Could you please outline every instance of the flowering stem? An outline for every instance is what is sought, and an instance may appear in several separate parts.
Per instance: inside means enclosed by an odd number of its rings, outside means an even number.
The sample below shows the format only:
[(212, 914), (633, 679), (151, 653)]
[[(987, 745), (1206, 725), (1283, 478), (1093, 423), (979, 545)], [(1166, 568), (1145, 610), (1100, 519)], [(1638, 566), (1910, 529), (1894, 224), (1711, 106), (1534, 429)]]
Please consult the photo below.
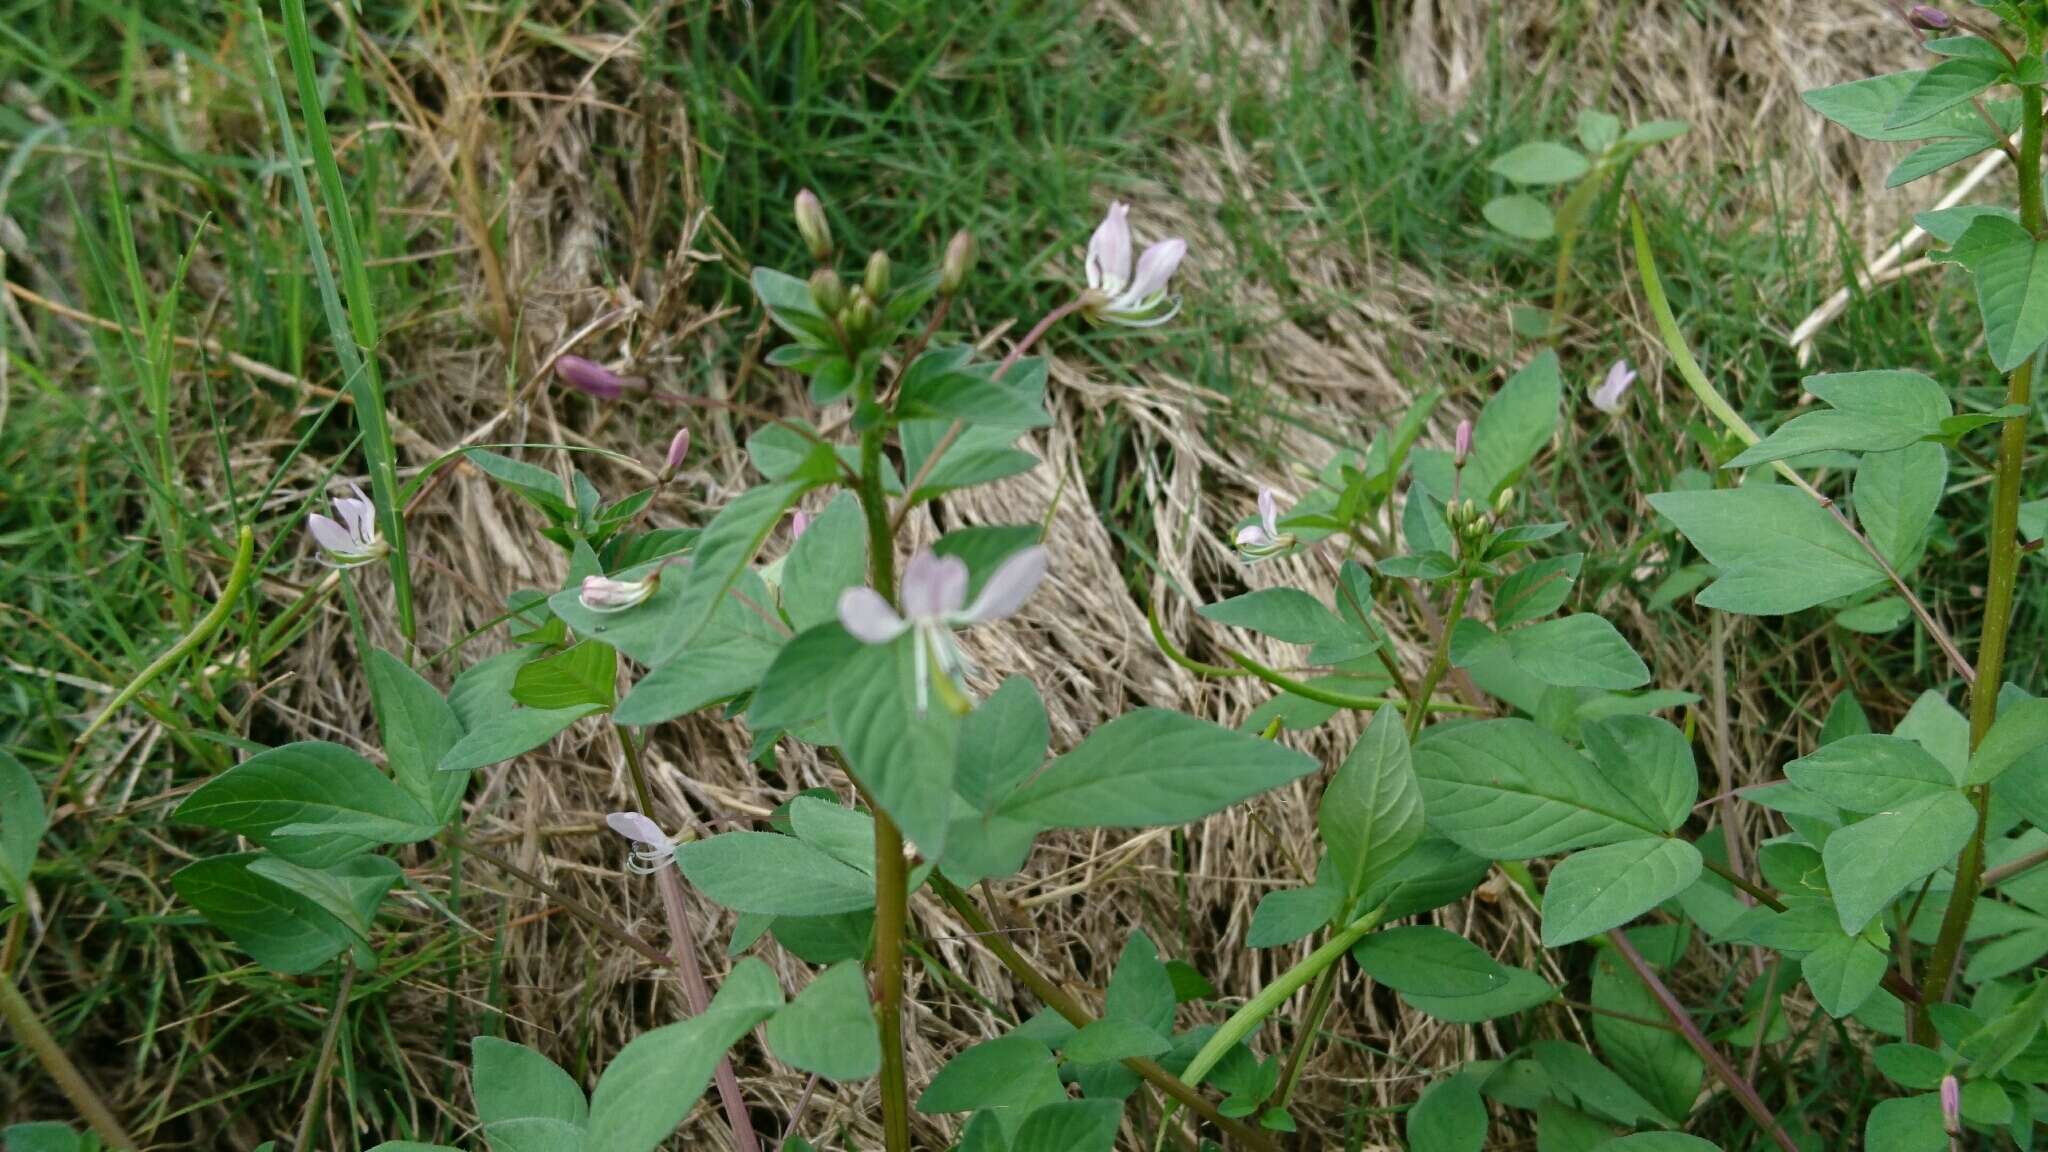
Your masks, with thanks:
[(6, 1023), (24, 1048), (33, 1054), (88, 1125), (108, 1144), (119, 1152), (134, 1152), (138, 1147), (108, 1106), (44, 1026), (38, 1014), (20, 993), (11, 975), (0, 973), (0, 1020)]
[[(2002, 422), (1995, 493), (1988, 534), (1989, 566), (1976, 667), (1969, 698), (1970, 747), (1973, 754), (1995, 721), (2014, 599), (2019, 555), (2017, 522), (2037, 352), (2010, 372), (2007, 402), (2025, 414)], [(1926, 994), (1916, 1013), (1915, 1035), (1932, 1035), (1928, 1004), (1948, 999), (1965, 934), (1983, 883), (1989, 803), (1989, 785), (1976, 785), (1969, 793), (1977, 813), (1976, 825), (1957, 864), (1955, 882), (1923, 982)], [(2043, 137), (2043, 92), (2039, 87), (2020, 87), (2020, 160), (2017, 170), (2021, 225), (2038, 238), (2045, 229), (2041, 165)]]
[(1471, 577), (1459, 577), (1451, 604), (1444, 619), (1436, 648), (1419, 688), (1418, 706), (1408, 713), (1408, 739), (1412, 742), (1418, 735), (1428, 712), (1428, 704), (1436, 688), (1449, 668), (1451, 635), (1463, 616), (1472, 584)]

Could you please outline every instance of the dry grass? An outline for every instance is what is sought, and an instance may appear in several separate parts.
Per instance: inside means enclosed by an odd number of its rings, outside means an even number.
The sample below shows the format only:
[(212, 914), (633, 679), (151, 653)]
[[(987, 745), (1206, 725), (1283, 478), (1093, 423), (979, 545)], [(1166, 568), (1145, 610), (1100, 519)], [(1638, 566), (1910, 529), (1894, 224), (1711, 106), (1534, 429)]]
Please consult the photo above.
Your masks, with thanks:
[[(1233, 724), (1267, 694), (1247, 680), (1201, 681), (1157, 654), (1128, 580), (1128, 548), (1086, 495), (1085, 443), (1107, 421), (1129, 429), (1128, 475), (1142, 505), (1167, 630), (1201, 657), (1202, 628), (1176, 587), (1207, 595), (1243, 581), (1319, 584), (1326, 574), (1308, 561), (1242, 572), (1225, 541), (1260, 484), (1291, 494), (1333, 447), (1306, 427), (1361, 431), (1399, 409), (1419, 379), (1459, 384), (1445, 422), (1516, 352), (1490, 284), (1460, 284), (1379, 251), (1312, 234), (1294, 257), (1292, 275), (1344, 304), (1306, 323), (1262, 280), (1242, 277), (1217, 257), (1233, 248), (1213, 208), (1226, 199), (1296, 220), (1315, 208), (1262, 195), (1280, 156), (1221, 117), (1208, 134), (1179, 141), (1140, 225), (1190, 237), (1193, 293), (1219, 297), (1249, 320), (1234, 368), (1300, 420), (1248, 437), (1211, 436), (1232, 401), (1156, 360), (1126, 383), (1070, 358), (1054, 362), (1055, 425), (1035, 439), (1047, 466), (1032, 475), (944, 500), (913, 521), (920, 538), (943, 526), (1036, 518), (1051, 510), (1054, 579), (1014, 625), (972, 637), (986, 686), (1005, 674), (1030, 675), (1047, 700), (1058, 748), (1131, 706), (1168, 704)], [(459, 263), (462, 286), (385, 344), (404, 458), (417, 465), (460, 443), (569, 443), (653, 458), (678, 411), (650, 401), (605, 407), (525, 382), (568, 347), (715, 398), (740, 396), (814, 419), (795, 383), (754, 365), (763, 340), (750, 308), (710, 308), (690, 282), (703, 265), (740, 260), (733, 224), (705, 215), (693, 165), (675, 187), (647, 187), (629, 150), (692, 156), (695, 137), (623, 37), (581, 35), (582, 68), (522, 36), (434, 55), (425, 36), (388, 64), (407, 90), (432, 95), (399, 123), (414, 159), (399, 177), (410, 212), (461, 219), (466, 250), (420, 256)], [(1881, 4), (1825, 13), (1806, 3), (1588, 5), (1419, 0), (1394, 7), (1391, 55), (1414, 95), (1449, 110), (1487, 82), (1602, 92), (1632, 119), (1685, 118), (1695, 132), (1646, 163), (1657, 178), (1771, 164), (1774, 196), (1840, 208), (1858, 245), (1882, 241), (1906, 218), (1909, 197), (1860, 195), (1881, 185), (1887, 157), (1822, 129), (1799, 90), (1907, 65), (1912, 43)], [(1300, 956), (1300, 947), (1252, 952), (1241, 941), (1259, 895), (1300, 878), (1313, 853), (1315, 783), (1303, 782), (1188, 829), (1180, 862), (1171, 835), (1102, 832), (1044, 837), (1025, 875), (997, 886), (1025, 949), (1079, 987), (1099, 989), (1126, 935), (1140, 926), (1230, 994), (1246, 995)], [(466, 1108), (440, 1058), (446, 992), (481, 1006), (499, 983), (508, 1031), (575, 1067), (598, 1067), (626, 1039), (682, 1011), (672, 983), (487, 867), (471, 864), (464, 914), (503, 951), (495, 971), (481, 941), (451, 986), (427, 968), (390, 993), (391, 1019), (425, 1107)], [(473, 792), (467, 832), (656, 940), (662, 934), (652, 886), (624, 872), (600, 816), (630, 801), (618, 746), (592, 725), (495, 771)], [(506, 594), (563, 578), (528, 509), (466, 469), (442, 482), (411, 518), (430, 652), (497, 615)], [(1355, 1044), (1328, 1044), (1301, 1096), (1307, 1147), (1338, 1146), (1346, 1110), (1405, 1105), (1428, 1069), (1500, 1050), (1494, 1031), (1440, 1025), (1347, 984), (1327, 1027)], [(1180, 44), (1224, 44), (1277, 86), (1307, 53), (1375, 54), (1362, 4), (1101, 3), (1101, 24), (1169, 54)], [(845, 787), (808, 752), (789, 745), (773, 778), (747, 764), (748, 736), (738, 724), (697, 718), (660, 727), (648, 751), (662, 817), (704, 828), (759, 819), (797, 787)], [(213, 1051), (176, 1084), (117, 1057), (127, 1037), (106, 1036), (99, 1074), (125, 1109), (196, 1110), (156, 1131), (157, 1147), (249, 1147), (294, 1125), (296, 1101), (282, 1084), (253, 1107), (200, 1104), (309, 1044), (316, 1033), (280, 1028), (273, 1051)], [(1037, 1010), (941, 905), (918, 899), (914, 930), (978, 995), (914, 970), (911, 1079), (923, 1083), (952, 1051)], [(314, 737), (371, 748), (367, 696), (345, 614), (331, 601), (246, 715), (257, 738)], [(825, 1147), (877, 1147), (873, 1087), (816, 1086), (743, 1044), (741, 1078), (771, 1132), (807, 1098), (799, 1129)], [(747, 485), (744, 418), (693, 409), (698, 451), (652, 512), (659, 523), (689, 523)], [(1508, 961), (1547, 965), (1527, 903), (1497, 880), (1443, 918)], [(171, 800), (121, 766), (147, 762), (148, 729), (133, 726), (104, 743), (86, 795), (136, 811)], [(271, 410), (247, 412), (233, 454), (242, 472), (265, 475), (286, 448), (307, 389)], [(663, 249), (646, 245), (653, 200), (680, 197), (691, 225)], [(707, 1101), (674, 1146), (725, 1149), (724, 1127)], [(645, 468), (586, 457), (585, 469), (610, 493), (645, 481)], [(283, 509), (318, 487), (326, 461), (301, 459), (275, 502)], [(1342, 719), (1303, 743), (1332, 763), (1358, 726)], [(225, 291), (228, 272), (207, 251), (191, 277), (199, 300)], [(26, 942), (38, 980), (63, 984), (68, 961), (38, 950), (40, 928)], [(207, 116), (203, 92), (189, 126), (210, 135), (260, 130)], [(793, 990), (808, 970), (770, 944), (759, 949)], [(1376, 1116), (1364, 1127), (1366, 1147), (1393, 1146), (1398, 1117)], [(353, 1147), (346, 1109), (334, 1107), (322, 1147)], [(9, 273), (33, 285), (59, 253), (23, 257)], [(532, 18), (574, 27), (571, 5), (541, 5)], [(36, 350), (81, 371), (90, 347)], [(722, 937), (730, 918), (701, 901), (694, 911)], [(1183, 869), (1189, 885), (1179, 908), (1163, 899)], [(422, 864), (414, 879), (439, 891), (442, 870)], [(1679, 648), (1663, 667), (1691, 667), (1701, 654)], [(932, 1123), (919, 1139), (941, 1147), (943, 1125)], [(183, 1017), (175, 980), (164, 1012)], [(281, 610), (294, 589), (267, 588)]]

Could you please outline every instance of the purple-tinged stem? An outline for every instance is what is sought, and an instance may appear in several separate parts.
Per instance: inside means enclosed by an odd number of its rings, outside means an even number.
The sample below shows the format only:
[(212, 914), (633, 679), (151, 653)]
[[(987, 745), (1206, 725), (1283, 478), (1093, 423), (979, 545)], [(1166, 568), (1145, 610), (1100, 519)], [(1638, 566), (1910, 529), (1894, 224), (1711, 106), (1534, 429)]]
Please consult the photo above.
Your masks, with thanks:
[[(672, 864), (657, 870), (658, 883), (671, 935), (675, 966), (680, 976), (686, 1002), (693, 1016), (701, 1015), (707, 1010), (711, 996), (697, 953), (697, 944), (688, 916), (679, 872)], [(735, 1074), (728, 1058), (721, 1056), (716, 1067), (714, 1079), (739, 1152), (759, 1152), (759, 1145)]]

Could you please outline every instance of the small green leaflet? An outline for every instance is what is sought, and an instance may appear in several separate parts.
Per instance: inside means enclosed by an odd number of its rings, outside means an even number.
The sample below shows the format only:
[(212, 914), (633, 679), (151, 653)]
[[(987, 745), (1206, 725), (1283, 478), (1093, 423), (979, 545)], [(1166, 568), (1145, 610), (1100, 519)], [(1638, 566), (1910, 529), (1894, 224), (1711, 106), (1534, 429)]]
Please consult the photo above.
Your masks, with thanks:
[(1922, 373), (1906, 370), (1881, 370), (1815, 375), (1802, 382), (1808, 392), (1831, 407), (1798, 414), (1723, 466), (1734, 470), (1822, 451), (1887, 452), (1907, 448), (1923, 439), (1941, 435), (1943, 422), (1953, 411), (1946, 389)]
[(17, 904), (25, 903), (30, 871), (47, 824), (47, 818), (41, 794), (33, 777), (13, 755), (0, 749), (0, 892)]
[(2023, 758), (2048, 746), (2048, 699), (2028, 698), (2004, 706), (1971, 758), (1965, 783), (1971, 785), (1985, 784), (1995, 780)]
[(617, 653), (609, 644), (593, 640), (584, 640), (558, 653), (520, 666), (515, 676), (512, 691), (513, 699), (523, 706), (539, 709), (561, 709), (593, 704), (608, 710), (614, 702), (617, 673)]
[(1945, 60), (1919, 75), (1904, 93), (1885, 121), (1885, 129), (1892, 130), (1908, 128), (1965, 104), (1998, 82), (2004, 70), (2003, 66), (1983, 60), (1964, 57)]
[(1737, 489), (1656, 493), (1648, 498), (1654, 509), (1669, 518), (1718, 571), (1717, 580), (1696, 597), (1701, 606), (1750, 615), (1783, 615), (1876, 586), (1887, 578), (1865, 550), (1811, 498), (1789, 487), (1754, 482)]
[(1480, 1094), (1477, 1076), (1459, 1072), (1430, 1085), (1409, 1110), (1405, 1120), (1405, 1131), (1410, 1152), (1480, 1152), (1484, 1148), (1489, 1120), (1485, 1104)]
[(2020, 224), (1997, 214), (1976, 217), (1950, 251), (1950, 258), (1968, 268), (1975, 278), (1978, 300), (1986, 332), (1987, 346), (1999, 371), (2012, 371), (2048, 339), (2048, 244), (2037, 240)]
[(405, 844), (431, 838), (439, 826), (421, 804), (363, 758), (337, 744), (302, 741), (263, 751), (199, 787), (174, 813), (175, 820), (240, 834), (299, 864), (318, 869), (359, 854), (378, 844)]
[(1528, 241), (1544, 241), (1552, 238), (1556, 231), (1554, 218), (1548, 206), (1539, 200), (1527, 195), (1518, 193), (1492, 198), (1482, 208), (1482, 214), (1489, 224), (1509, 236)]
[(1003, 815), (1042, 828), (1157, 826), (1190, 822), (1312, 772), (1318, 766), (1313, 758), (1261, 739), (1166, 709), (1143, 708), (1116, 718), (1100, 727), (1011, 796), (998, 811)]
[(1951, 791), (1916, 799), (1843, 828), (1829, 836), (1823, 850), (1827, 878), (1844, 932), (1856, 934), (1907, 888), (1956, 858), (1976, 824), (1975, 808), (1961, 792)]
[(1242, 628), (1292, 644), (1315, 644), (1330, 640), (1344, 640), (1350, 635), (1350, 626), (1312, 595), (1293, 587), (1275, 587), (1259, 590), (1198, 608), (1199, 615), (1216, 622)]
[(1955, 790), (1956, 783), (1945, 766), (1918, 744), (1894, 735), (1863, 734), (1847, 736), (1823, 746), (1807, 756), (1786, 764), (1785, 775), (1802, 789), (1837, 807), (1860, 813), (1873, 813), (1895, 808), (1912, 800)]
[(401, 879), (398, 863), (379, 855), (358, 856), (322, 869), (306, 868), (274, 855), (259, 854), (247, 864), (250, 873), (286, 888), (316, 904), (359, 938), (367, 941), (375, 913), (385, 894)]
[(351, 945), (351, 933), (313, 901), (250, 871), (249, 865), (261, 857), (257, 854), (234, 854), (199, 860), (174, 874), (171, 882), (181, 898), (263, 967), (287, 975), (311, 972)]
[(1362, 938), (1352, 949), (1352, 955), (1363, 971), (1376, 981), (1405, 995), (1460, 999), (1499, 991), (1508, 985), (1510, 970), (1465, 938), (1433, 925), (1410, 925), (1382, 930)]
[(579, 1139), (589, 1113), (583, 1090), (565, 1071), (533, 1048), (489, 1036), (476, 1036), (472, 1041), (472, 1085), (479, 1121), (488, 1137), (496, 1143), (494, 1129), (499, 1125), (538, 1120), (551, 1121), (575, 1129)]
[(425, 808), (441, 824), (457, 815), (469, 778), (464, 774), (438, 772), (438, 764), (463, 736), (463, 725), (448, 702), (420, 674), (386, 651), (372, 648), (364, 665), (388, 764), (397, 783)]
[(1401, 716), (1392, 707), (1380, 709), (1338, 769), (1325, 790), (1317, 812), (1317, 826), (1343, 894), (1353, 901), (1363, 896), (1405, 858), (1423, 836), (1425, 826), (1421, 785), (1415, 774)]
[(1560, 947), (1620, 926), (1682, 892), (1698, 879), (1703, 866), (1700, 854), (1690, 843), (1673, 838), (1636, 840), (1584, 850), (1567, 857), (1552, 870), (1542, 907), (1542, 936), (1545, 947)]
[(778, 1058), (796, 1068), (840, 1082), (865, 1079), (876, 1074), (881, 1063), (881, 1047), (860, 962), (849, 959), (822, 972), (768, 1022), (765, 1039)]
[(675, 859), (693, 884), (714, 902), (736, 911), (798, 917), (827, 915), (873, 907), (874, 885), (868, 876), (801, 839), (770, 832), (741, 831), (720, 834), (678, 847)]
[(1661, 834), (1666, 830), (1594, 764), (1544, 728), (1522, 719), (1500, 719), (1428, 729), (1413, 752), (1430, 826), (1470, 851), (1494, 859), (1522, 859)]
[(1947, 452), (1938, 444), (1920, 443), (1895, 452), (1872, 453), (1859, 459), (1853, 490), (1856, 518), (1874, 547), (1900, 572), (1912, 570), (1944, 492), (1947, 475)]
[(1489, 165), (1490, 170), (1516, 184), (1536, 186), (1566, 183), (1586, 175), (1590, 168), (1585, 156), (1565, 145), (1547, 141), (1536, 141), (1521, 145), (1494, 159)]
[(1562, 687), (1579, 687), (1627, 690), (1649, 683), (1649, 670), (1624, 637), (1606, 619), (1588, 612), (1528, 624), (1502, 634), (1515, 665), (1546, 683)]
[(704, 1014), (640, 1034), (619, 1051), (606, 1068), (591, 1097), (587, 1147), (612, 1152), (650, 1152), (670, 1136), (707, 1087), (716, 1064), (728, 1048), (782, 1006), (781, 988), (763, 961), (748, 956), (733, 967)]

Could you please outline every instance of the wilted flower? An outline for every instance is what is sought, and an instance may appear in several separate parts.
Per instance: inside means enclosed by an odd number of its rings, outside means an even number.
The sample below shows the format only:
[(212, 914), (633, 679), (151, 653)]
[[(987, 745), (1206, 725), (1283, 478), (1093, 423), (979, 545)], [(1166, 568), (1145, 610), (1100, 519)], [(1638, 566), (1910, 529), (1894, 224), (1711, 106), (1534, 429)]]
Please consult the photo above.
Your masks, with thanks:
[(1953, 17), (1943, 9), (1929, 4), (1916, 4), (1907, 9), (1907, 17), (1911, 25), (1918, 29), (1928, 31), (1945, 31), (1953, 26)]
[(675, 847), (654, 821), (638, 811), (620, 811), (607, 814), (606, 823), (615, 832), (626, 837), (635, 844), (627, 867), (638, 873), (646, 874), (655, 872), (667, 866), (673, 859)]
[(1459, 421), (1454, 434), (1454, 466), (1461, 469), (1468, 462), (1473, 448), (1474, 427), (1470, 418)]
[(620, 611), (637, 605), (648, 599), (658, 587), (659, 575), (658, 571), (637, 580), (625, 580), (599, 575), (586, 576), (579, 591), (578, 599), (583, 607), (592, 611), (606, 613)]
[(575, 355), (562, 355), (555, 360), (554, 369), (558, 379), (573, 389), (598, 399), (616, 399), (629, 389), (644, 387), (644, 379), (636, 377), (624, 377), (593, 361)]
[(1144, 328), (1168, 322), (1179, 311), (1180, 299), (1166, 295), (1169, 281), (1186, 253), (1185, 240), (1170, 237), (1150, 245), (1132, 268), (1132, 236), (1127, 222), (1128, 206), (1116, 201), (1090, 239), (1086, 260), (1087, 291), (1083, 297), (1082, 314), (1090, 320)]
[(330, 565), (342, 568), (351, 568), (374, 562), (388, 553), (388, 546), (378, 532), (376, 507), (357, 485), (350, 483), (351, 496), (331, 499), (334, 518), (314, 512), (308, 516), (308, 529)]
[(1603, 382), (1591, 395), (1591, 403), (1597, 410), (1610, 415), (1619, 413), (1629, 389), (1637, 378), (1637, 374), (1625, 359), (1619, 359), (1610, 366)]
[(1235, 536), (1235, 544), (1241, 558), (1249, 564), (1281, 554), (1297, 544), (1296, 535), (1279, 531), (1277, 504), (1271, 489), (1262, 489), (1257, 500), (1260, 519), (1258, 523), (1242, 527)]
[(993, 572), (972, 604), (965, 602), (970, 573), (964, 561), (954, 556), (941, 557), (928, 550), (919, 552), (904, 569), (901, 593), (903, 611), (900, 615), (880, 593), (869, 587), (849, 588), (842, 593), (838, 605), (839, 620), (849, 633), (866, 644), (889, 644), (909, 631), (915, 634), (914, 660), (918, 711), (927, 710), (932, 663), (964, 694), (961, 678), (966, 662), (952, 635), (952, 629), (1006, 617), (1015, 613), (1044, 579), (1049, 557), (1043, 546), (1031, 546), (1009, 557)]

